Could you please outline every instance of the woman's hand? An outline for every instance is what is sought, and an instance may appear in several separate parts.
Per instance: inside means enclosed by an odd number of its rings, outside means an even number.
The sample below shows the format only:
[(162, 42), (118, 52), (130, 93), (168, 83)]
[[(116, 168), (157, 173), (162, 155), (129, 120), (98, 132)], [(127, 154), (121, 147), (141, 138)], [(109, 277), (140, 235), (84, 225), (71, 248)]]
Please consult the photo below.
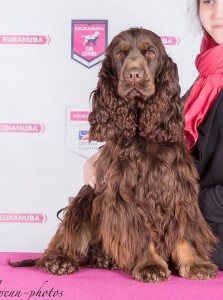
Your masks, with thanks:
[(84, 182), (86, 185), (90, 185), (93, 189), (94, 188), (96, 181), (95, 168), (95, 164), (97, 160), (100, 155), (100, 151), (98, 151), (98, 152), (89, 158), (85, 163), (83, 169)]

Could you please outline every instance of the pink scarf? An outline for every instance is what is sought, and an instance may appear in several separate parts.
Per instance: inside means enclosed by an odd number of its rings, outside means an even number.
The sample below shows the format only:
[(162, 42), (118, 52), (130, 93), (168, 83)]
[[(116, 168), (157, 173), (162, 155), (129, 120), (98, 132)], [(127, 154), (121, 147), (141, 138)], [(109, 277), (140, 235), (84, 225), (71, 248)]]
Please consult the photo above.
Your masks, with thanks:
[(199, 78), (193, 86), (184, 108), (185, 124), (184, 132), (188, 148), (191, 149), (195, 145), (198, 138), (198, 134), (197, 129), (202, 122), (205, 118), (209, 110), (215, 101), (220, 91), (223, 87), (223, 45), (218, 45), (209, 35), (205, 33), (201, 43), (200, 54), (196, 56), (195, 64), (197, 69), (199, 73)]

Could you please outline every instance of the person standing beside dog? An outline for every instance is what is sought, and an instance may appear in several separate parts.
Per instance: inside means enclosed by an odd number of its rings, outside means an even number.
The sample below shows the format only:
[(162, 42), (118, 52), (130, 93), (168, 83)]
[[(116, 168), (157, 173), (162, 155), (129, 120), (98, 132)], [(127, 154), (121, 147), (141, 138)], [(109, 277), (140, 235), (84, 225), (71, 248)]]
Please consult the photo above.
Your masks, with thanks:
[[(195, 63), (199, 73), (199, 77), (189, 91), (182, 97), (185, 102), (184, 110), (185, 120), (185, 136), (188, 147), (194, 157), (196, 166), (200, 177), (200, 196), (199, 201), (201, 210), (205, 219), (219, 238), (220, 241), (212, 257), (213, 262), (217, 264), (219, 269), (223, 269), (223, 161), (222, 157), (223, 153), (223, 75), (223, 0), (196, 0), (197, 14), (203, 30), (203, 37), (201, 43), (200, 54), (197, 55)], [(100, 154), (100, 150), (94, 155), (88, 159), (84, 166), (84, 183), (94, 187), (95, 181), (94, 166)]]
[(202, 0), (196, 0), (199, 19), (203, 29), (203, 38), (201, 42), (200, 54), (196, 58), (195, 64), (200, 75), (186, 96), (186, 102), (184, 107), (185, 123), (185, 135), (188, 148), (192, 151), (200, 178), (200, 196), (199, 201), (201, 210), (205, 219), (219, 238), (220, 241), (212, 258), (214, 262), (218, 265), (220, 269), (223, 269), (223, 161), (222, 157), (223, 153), (223, 122), (222, 118), (223, 110), (223, 0), (214, 0), (210, 1)]

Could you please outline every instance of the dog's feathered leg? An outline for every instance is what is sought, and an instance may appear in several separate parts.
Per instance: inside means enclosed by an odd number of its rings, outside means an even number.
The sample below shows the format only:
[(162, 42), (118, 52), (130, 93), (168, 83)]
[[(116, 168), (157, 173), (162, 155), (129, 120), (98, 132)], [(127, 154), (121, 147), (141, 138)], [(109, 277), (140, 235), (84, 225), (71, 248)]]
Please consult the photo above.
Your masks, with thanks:
[(168, 280), (170, 273), (167, 263), (159, 256), (155, 250), (153, 243), (151, 241), (149, 248), (148, 255), (144, 254), (145, 255), (141, 258), (140, 258), (138, 262), (132, 271), (132, 275), (134, 279), (145, 282), (154, 282), (154, 283), (163, 281)]
[(216, 265), (207, 260), (206, 261), (197, 255), (195, 248), (185, 240), (181, 240), (177, 245), (175, 249), (172, 254), (173, 260), (179, 270), (179, 273), (181, 277), (192, 279), (211, 279), (215, 277), (218, 269)]
[(84, 186), (79, 193), (73, 200), (65, 210), (64, 217), (56, 233), (50, 242), (48, 247), (36, 264), (37, 266), (46, 270), (51, 273), (58, 275), (69, 274), (79, 270), (80, 265), (86, 260), (89, 252), (89, 248), (92, 242), (92, 236), (94, 229), (94, 227), (91, 221), (92, 207), (92, 203), (96, 195), (93, 189), (89, 186)]

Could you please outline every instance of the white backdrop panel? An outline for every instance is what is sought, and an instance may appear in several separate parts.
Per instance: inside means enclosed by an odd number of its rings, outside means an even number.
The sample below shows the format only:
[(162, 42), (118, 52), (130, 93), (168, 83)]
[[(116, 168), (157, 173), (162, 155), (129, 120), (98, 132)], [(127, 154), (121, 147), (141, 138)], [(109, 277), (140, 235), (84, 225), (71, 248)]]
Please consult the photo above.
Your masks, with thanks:
[[(86, 141), (80, 141), (77, 135), (79, 131), (87, 130), (86, 120), (75, 123), (69, 119), (70, 112), (89, 112), (89, 94), (96, 87), (99, 64), (89, 69), (71, 59), (71, 20), (108, 20), (108, 42), (119, 32), (130, 27), (141, 26), (152, 30), (161, 36), (179, 37), (181, 42), (177, 45), (166, 45), (166, 50), (178, 65), (182, 90), (182, 94), (190, 87), (197, 75), (194, 65), (194, 58), (199, 49), (200, 35), (199, 29), (193, 30), (192, 13), (187, 9), (190, 5), (189, 1), (169, 0), (152, 1), (148, 0), (140, 0), (136, 1), (122, 0), (105, 1), (101, 0), (88, 1), (60, 0), (0, 0), (0, 7), (0, 117), (0, 234), (1, 238), (0, 251), (42, 251), (55, 231), (59, 222), (56, 217), (56, 211), (67, 205), (69, 198), (76, 194), (83, 183), (82, 176), (82, 170), (86, 157), (94, 153), (97, 146), (85, 149)], [(10, 36), (22, 36), (43, 36), (39, 44), (22, 44), (14, 43)], [(19, 126), (15, 124), (24, 124)]]

